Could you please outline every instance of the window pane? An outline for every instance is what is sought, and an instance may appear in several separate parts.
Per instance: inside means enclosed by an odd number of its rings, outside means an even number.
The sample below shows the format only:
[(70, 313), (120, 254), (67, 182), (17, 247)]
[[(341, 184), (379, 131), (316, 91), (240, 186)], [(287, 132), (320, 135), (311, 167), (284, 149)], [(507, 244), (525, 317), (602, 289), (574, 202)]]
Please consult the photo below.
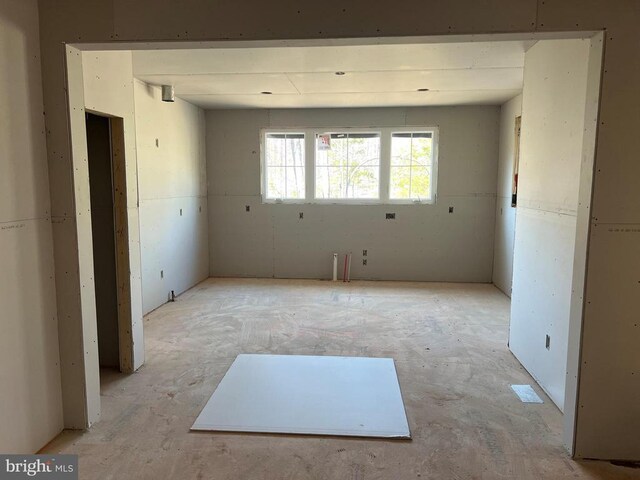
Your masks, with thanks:
[(316, 138), (316, 153), (315, 157), (316, 167), (321, 166), (327, 166), (328, 164), (328, 151), (326, 150), (319, 150), (318, 147), (318, 141)]
[(331, 133), (330, 150), (319, 150), (316, 142), (316, 199), (379, 199), (380, 137), (379, 133)]
[(380, 162), (380, 140), (378, 136), (373, 137), (349, 137), (348, 158), (348, 163), (349, 167), (357, 168), (361, 166), (378, 166)]
[(287, 167), (285, 171), (286, 181), (286, 189), (285, 198), (293, 198), (298, 199), (305, 198), (305, 187), (304, 168), (300, 167)]
[(425, 200), (430, 198), (430, 167), (418, 166), (413, 165), (411, 171), (411, 198), (416, 199)]
[(330, 149), (326, 151), (328, 159), (328, 165), (335, 166), (346, 166), (348, 157), (348, 138), (344, 135), (339, 137), (332, 135)]
[(340, 167), (325, 166), (321, 168), (316, 169), (316, 198), (327, 199), (346, 198), (346, 168)]
[(378, 198), (379, 194), (378, 190), (379, 186), (379, 169), (377, 166), (373, 167), (366, 166), (351, 170), (350, 177), (347, 186), (347, 197), (350, 198), (367, 199)]
[(284, 166), (285, 162), (285, 157), (284, 144), (283, 139), (278, 138), (273, 135), (266, 135), (266, 150), (265, 154), (267, 166)]
[(305, 199), (305, 143), (304, 134), (298, 133), (270, 133), (265, 135), (265, 166), (266, 188), (266, 199)]
[(411, 146), (412, 138), (405, 136), (401, 137), (396, 134), (392, 135), (391, 156), (391, 166), (409, 166), (411, 159)]
[(267, 198), (274, 199), (281, 198), (285, 198), (285, 167), (267, 167)]
[(429, 200), (431, 196), (431, 172), (432, 158), (433, 136), (431, 132), (402, 132), (392, 134), (392, 155), (390, 173), (390, 199)]
[(417, 137), (412, 139), (412, 165), (421, 165), (426, 166), (431, 164), (432, 152), (432, 138)]
[(395, 199), (410, 199), (411, 167), (394, 167), (392, 166), (390, 170), (390, 198)]
[(286, 166), (304, 167), (304, 139), (298, 138), (293, 138), (287, 137), (285, 141), (286, 153)]

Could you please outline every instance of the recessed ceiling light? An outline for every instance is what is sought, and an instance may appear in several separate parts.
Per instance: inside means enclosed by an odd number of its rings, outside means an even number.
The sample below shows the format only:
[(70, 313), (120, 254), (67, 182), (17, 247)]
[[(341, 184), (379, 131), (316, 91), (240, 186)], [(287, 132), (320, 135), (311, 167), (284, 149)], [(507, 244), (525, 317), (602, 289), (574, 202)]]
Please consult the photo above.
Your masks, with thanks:
[(427, 88), (421, 88), (417, 89), (418, 92), (422, 92), (429, 91), (429, 89)]
[(270, 91), (262, 91), (261, 94), (266, 95), (270, 95), (273, 93)]
[(343, 71), (338, 71), (334, 73), (336, 74), (335, 75), (341, 76), (345, 75), (345, 72)]

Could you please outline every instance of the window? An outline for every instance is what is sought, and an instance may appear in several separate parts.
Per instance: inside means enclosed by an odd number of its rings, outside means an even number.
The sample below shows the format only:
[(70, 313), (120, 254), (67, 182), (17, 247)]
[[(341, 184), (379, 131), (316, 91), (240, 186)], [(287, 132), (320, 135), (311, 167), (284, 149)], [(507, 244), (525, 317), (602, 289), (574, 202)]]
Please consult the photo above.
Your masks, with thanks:
[(270, 200), (305, 199), (305, 133), (266, 133), (264, 141), (264, 175), (265, 197)]
[(420, 201), (432, 199), (432, 181), (433, 138), (431, 132), (402, 132), (392, 134), (391, 141), (390, 185), (389, 198), (393, 200), (404, 200)]
[(437, 167), (437, 146), (438, 130), (434, 128), (396, 128), (392, 127), (370, 128), (351, 127), (335, 129), (295, 128), (278, 130), (264, 129), (261, 133), (262, 183), (262, 198), (265, 203), (336, 203), (371, 204), (434, 203), (436, 199)]
[(380, 133), (331, 133), (316, 136), (315, 171), (315, 199), (379, 199), (380, 167)]

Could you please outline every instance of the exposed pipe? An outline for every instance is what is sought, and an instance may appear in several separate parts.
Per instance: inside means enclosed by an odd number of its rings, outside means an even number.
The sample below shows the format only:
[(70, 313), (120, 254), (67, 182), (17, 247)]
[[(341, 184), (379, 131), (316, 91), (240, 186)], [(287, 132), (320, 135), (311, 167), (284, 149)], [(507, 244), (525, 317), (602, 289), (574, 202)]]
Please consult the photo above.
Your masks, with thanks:
[(343, 282), (347, 282), (347, 267), (348, 255), (345, 255), (344, 262), (343, 278)]
[(338, 256), (337, 252), (336, 254), (335, 252), (333, 255), (333, 272), (332, 281), (336, 282), (337, 280), (338, 257)]

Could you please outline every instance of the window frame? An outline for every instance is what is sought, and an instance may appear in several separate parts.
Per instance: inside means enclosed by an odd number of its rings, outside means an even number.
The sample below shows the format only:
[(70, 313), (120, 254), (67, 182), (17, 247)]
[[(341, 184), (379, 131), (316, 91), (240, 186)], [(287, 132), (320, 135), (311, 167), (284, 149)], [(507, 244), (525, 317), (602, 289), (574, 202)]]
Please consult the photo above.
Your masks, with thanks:
[(431, 166), (430, 189), (430, 198), (421, 200), (405, 199), (391, 199), (389, 191), (387, 191), (387, 199), (386, 204), (435, 204), (437, 200), (437, 183), (438, 173), (437, 169), (438, 147), (438, 127), (412, 127), (410, 128), (394, 128), (390, 129), (389, 138), (389, 153), (387, 169), (387, 176), (386, 180), (388, 189), (390, 188), (391, 164), (391, 143), (393, 134), (412, 133), (432, 133), (432, 155)]
[[(275, 129), (260, 129), (260, 163), (261, 161), (260, 175), (261, 193), (262, 203), (270, 203), (277, 204), (284, 203), (299, 204), (308, 203), (308, 184), (309, 152), (307, 138), (308, 140), (308, 129), (300, 128), (279, 128)], [(304, 162), (305, 188), (305, 198), (267, 198), (268, 185), (267, 184), (268, 177), (267, 173), (266, 152), (266, 138), (268, 134), (302, 134), (303, 136), (305, 157)]]
[[(313, 181), (313, 189), (311, 198), (309, 203), (324, 204), (380, 204), (382, 199), (381, 192), (382, 179), (383, 157), (383, 137), (384, 135), (381, 128), (361, 127), (333, 127), (325, 129), (314, 129), (313, 142), (313, 169), (312, 173)], [(326, 199), (320, 198), (316, 198), (316, 149), (317, 135), (324, 134), (342, 134), (340, 133), (351, 134), (378, 134), (380, 139), (379, 177), (378, 194), (378, 198), (330, 198)]]
[[(333, 125), (326, 127), (306, 127), (260, 128), (260, 172), (261, 198), (263, 204), (302, 204), (343, 205), (434, 205), (437, 201), (439, 130), (437, 126), (405, 126), (383, 127), (359, 127), (355, 126), (343, 127)], [(317, 135), (330, 133), (378, 133), (380, 137), (380, 156), (378, 198), (366, 199), (351, 199), (347, 198), (325, 199), (315, 197), (316, 171), (316, 151)], [(390, 199), (391, 142), (393, 133), (421, 133), (431, 133), (433, 141), (432, 156), (430, 198), (421, 200), (403, 199)], [(305, 156), (305, 198), (293, 199), (267, 199), (266, 146), (266, 134), (288, 134), (300, 133), (304, 134)]]

